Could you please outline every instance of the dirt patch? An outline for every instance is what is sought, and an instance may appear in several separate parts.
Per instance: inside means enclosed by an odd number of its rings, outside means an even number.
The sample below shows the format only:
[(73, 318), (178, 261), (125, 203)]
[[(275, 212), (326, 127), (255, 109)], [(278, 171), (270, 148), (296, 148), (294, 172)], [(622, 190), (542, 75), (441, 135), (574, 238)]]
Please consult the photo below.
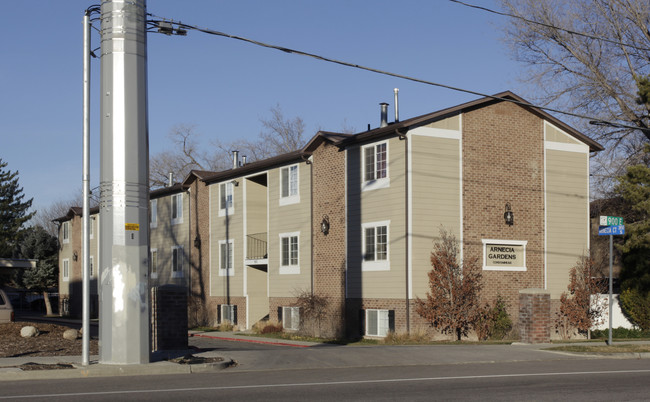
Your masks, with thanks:
[(189, 354), (169, 361), (180, 364), (205, 364), (222, 362), (224, 359), (221, 357), (204, 357), (196, 356)]
[[(48, 323), (22, 322), (14, 322), (0, 324), (0, 357), (53, 356), (80, 356), (82, 353), (82, 342), (81, 338), (74, 340), (67, 340), (63, 338), (63, 333), (71, 327)], [(39, 331), (39, 335), (32, 338), (23, 338), (20, 334), (21, 328), (26, 326), (35, 326)], [(91, 355), (98, 354), (98, 340), (91, 338), (89, 352)]]

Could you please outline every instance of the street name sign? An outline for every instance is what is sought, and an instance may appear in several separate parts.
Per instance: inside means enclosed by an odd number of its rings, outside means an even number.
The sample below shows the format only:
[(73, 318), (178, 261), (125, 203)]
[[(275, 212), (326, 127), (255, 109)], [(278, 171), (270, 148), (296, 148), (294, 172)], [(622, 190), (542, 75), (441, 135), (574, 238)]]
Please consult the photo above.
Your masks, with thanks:
[(623, 225), (617, 225), (615, 226), (599, 226), (599, 229), (598, 234), (601, 235), (624, 235), (625, 233), (625, 226)]
[(622, 217), (606, 216), (600, 216), (600, 225), (603, 226), (619, 226), (624, 225), (624, 221)]

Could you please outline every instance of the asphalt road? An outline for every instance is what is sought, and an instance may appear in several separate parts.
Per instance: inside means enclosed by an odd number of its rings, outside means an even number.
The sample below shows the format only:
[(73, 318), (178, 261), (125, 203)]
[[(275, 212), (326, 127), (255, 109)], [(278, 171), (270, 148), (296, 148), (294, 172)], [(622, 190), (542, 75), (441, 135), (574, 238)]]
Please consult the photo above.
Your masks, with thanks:
[(94, 378), (69, 380), (25, 381), (10, 383), (0, 383), (0, 400), (64, 400), (68, 401), (161, 400), (317, 401), (460, 400), (564, 400), (606, 401), (619, 400), (648, 400), (650, 396), (650, 364), (649, 360), (615, 359), (587, 359), (516, 362), (367, 367), (234, 371), (226, 370), (218, 373), (156, 376)]

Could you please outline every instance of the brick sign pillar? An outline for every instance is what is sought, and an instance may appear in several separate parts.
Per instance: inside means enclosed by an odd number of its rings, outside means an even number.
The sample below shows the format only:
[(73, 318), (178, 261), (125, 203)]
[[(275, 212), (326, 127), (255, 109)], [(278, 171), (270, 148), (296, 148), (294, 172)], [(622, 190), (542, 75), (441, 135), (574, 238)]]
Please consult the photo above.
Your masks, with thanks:
[(519, 291), (519, 326), (521, 341), (525, 343), (549, 343), (551, 332), (551, 313), (550, 292), (543, 289), (524, 289)]
[(152, 348), (154, 351), (171, 350), (186, 350), (188, 347), (188, 324), (187, 301), (187, 291), (185, 287), (173, 285), (165, 285), (151, 288), (152, 320)]

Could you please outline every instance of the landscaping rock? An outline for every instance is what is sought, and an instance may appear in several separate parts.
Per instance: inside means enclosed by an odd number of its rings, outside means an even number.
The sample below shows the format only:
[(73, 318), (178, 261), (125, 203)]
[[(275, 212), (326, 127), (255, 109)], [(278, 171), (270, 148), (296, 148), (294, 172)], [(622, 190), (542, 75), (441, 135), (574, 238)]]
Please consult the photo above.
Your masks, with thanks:
[(33, 326), (26, 326), (21, 328), (21, 337), (25, 338), (29, 338), (38, 336), (39, 332), (37, 328)]
[(78, 331), (75, 329), (69, 329), (65, 331), (64, 330), (63, 337), (64, 339), (71, 340), (76, 340), (79, 336), (79, 331)]

